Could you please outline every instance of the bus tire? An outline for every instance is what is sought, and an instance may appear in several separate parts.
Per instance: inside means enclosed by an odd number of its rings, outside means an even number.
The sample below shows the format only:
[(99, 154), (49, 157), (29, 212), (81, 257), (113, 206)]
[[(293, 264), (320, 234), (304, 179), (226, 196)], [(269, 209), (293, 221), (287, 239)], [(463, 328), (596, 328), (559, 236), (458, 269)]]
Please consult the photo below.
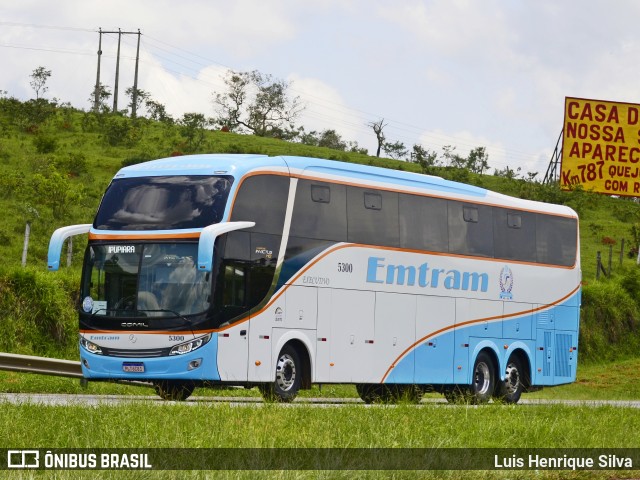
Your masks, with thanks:
[(499, 383), (497, 390), (497, 399), (506, 403), (513, 404), (518, 402), (524, 390), (524, 377), (525, 373), (523, 365), (518, 355), (512, 354), (508, 360), (505, 372), (505, 379)]
[(494, 394), (496, 383), (496, 368), (493, 360), (487, 352), (483, 351), (478, 354), (474, 364), (472, 381), (471, 386), (471, 401), (475, 404), (487, 403)]
[(189, 381), (171, 380), (161, 380), (159, 381), (153, 381), (153, 384), (155, 392), (159, 397), (165, 400), (178, 401), (184, 401), (192, 394), (195, 388), (195, 384)]
[(288, 402), (292, 402), (298, 394), (302, 384), (303, 367), (297, 350), (292, 346), (288, 344), (282, 348), (276, 362), (275, 381), (260, 386), (259, 388), (265, 400), (269, 401)]

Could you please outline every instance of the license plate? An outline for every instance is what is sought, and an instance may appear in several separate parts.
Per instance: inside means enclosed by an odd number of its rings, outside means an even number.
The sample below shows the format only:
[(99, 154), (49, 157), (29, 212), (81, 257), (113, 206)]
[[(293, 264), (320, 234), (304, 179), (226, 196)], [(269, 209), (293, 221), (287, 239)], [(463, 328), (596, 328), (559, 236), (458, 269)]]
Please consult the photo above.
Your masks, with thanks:
[(123, 363), (123, 367), (122, 367), (124, 372), (133, 373), (144, 373), (145, 371), (144, 363)]

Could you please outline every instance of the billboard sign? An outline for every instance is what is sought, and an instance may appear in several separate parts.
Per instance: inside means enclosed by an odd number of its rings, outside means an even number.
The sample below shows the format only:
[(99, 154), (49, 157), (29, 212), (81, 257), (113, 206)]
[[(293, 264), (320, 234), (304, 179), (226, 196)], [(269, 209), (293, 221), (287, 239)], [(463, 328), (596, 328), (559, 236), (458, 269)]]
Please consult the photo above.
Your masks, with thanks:
[(585, 189), (605, 194), (640, 197), (640, 104), (634, 104), (566, 97), (565, 102), (561, 175), (560, 184), (562, 189), (568, 190), (580, 185)]

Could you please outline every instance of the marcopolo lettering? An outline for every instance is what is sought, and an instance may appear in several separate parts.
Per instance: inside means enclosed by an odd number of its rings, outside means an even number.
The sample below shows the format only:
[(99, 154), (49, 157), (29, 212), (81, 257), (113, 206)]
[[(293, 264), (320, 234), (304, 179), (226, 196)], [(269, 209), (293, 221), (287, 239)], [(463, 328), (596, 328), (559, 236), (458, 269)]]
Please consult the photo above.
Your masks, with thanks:
[(488, 291), (489, 278), (487, 273), (473, 272), (465, 272), (453, 269), (432, 268), (426, 262), (418, 266), (413, 266), (386, 264), (383, 257), (369, 257), (368, 261), (366, 282), (371, 283), (389, 284), (437, 288), (443, 288), (451, 290), (477, 291), (484, 292)]

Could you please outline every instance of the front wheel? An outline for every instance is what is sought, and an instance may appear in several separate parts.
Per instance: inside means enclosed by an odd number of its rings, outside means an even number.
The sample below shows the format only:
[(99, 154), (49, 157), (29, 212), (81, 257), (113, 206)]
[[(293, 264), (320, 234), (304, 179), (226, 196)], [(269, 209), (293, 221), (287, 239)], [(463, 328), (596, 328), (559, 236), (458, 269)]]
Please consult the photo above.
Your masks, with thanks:
[(285, 402), (290, 402), (294, 400), (297, 395), (302, 383), (302, 373), (303, 371), (301, 361), (297, 351), (290, 345), (285, 345), (281, 351), (276, 362), (275, 381), (273, 382), (261, 385), (259, 388), (265, 400)]
[(195, 384), (189, 381), (169, 380), (163, 380), (159, 381), (154, 381), (153, 384), (156, 394), (165, 400), (178, 401), (184, 401), (192, 394), (195, 388)]

